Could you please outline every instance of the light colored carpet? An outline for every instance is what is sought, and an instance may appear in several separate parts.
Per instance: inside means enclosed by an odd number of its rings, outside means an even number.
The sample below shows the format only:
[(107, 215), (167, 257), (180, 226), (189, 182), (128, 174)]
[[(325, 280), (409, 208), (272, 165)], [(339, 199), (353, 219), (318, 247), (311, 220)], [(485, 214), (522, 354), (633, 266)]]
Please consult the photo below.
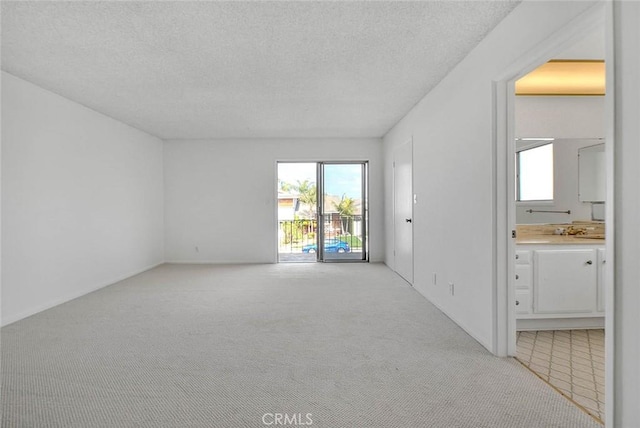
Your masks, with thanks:
[(310, 413), (313, 427), (527, 427), (597, 427), (601, 426), (514, 360), (493, 357), (389, 269), (380, 264), (283, 264), (222, 266), (166, 265), (2, 328), (2, 427), (263, 427), (263, 414), (274, 413), (305, 416)]

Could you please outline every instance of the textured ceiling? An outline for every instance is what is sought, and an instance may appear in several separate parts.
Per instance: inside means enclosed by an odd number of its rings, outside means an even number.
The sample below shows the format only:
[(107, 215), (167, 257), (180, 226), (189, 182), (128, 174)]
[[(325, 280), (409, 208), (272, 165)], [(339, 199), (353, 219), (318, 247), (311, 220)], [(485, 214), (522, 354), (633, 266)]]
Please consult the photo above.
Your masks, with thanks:
[(383, 135), (480, 42), (485, 35), (517, 5), (517, 1), (332, 2), (120, 2), (16, 2), (2, 1), (2, 69), (114, 118), (162, 138), (321, 137), (375, 137)]

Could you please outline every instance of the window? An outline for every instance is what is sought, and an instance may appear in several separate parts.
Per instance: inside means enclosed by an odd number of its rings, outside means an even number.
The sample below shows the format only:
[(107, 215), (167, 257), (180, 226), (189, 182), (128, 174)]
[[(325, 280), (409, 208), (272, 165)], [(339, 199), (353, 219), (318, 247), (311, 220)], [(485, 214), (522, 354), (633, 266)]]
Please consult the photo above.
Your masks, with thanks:
[(553, 184), (554, 180), (553, 169), (553, 143), (549, 143), (544, 145), (520, 151), (517, 154), (516, 164), (517, 170), (517, 201), (538, 201), (553, 200)]

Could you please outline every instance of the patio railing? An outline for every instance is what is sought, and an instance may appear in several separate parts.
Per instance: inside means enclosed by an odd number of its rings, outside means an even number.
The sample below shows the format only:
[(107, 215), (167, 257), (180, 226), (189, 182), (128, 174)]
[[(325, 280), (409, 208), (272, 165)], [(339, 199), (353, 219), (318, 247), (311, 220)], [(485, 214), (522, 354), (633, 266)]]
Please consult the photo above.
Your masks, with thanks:
[[(279, 220), (279, 253), (298, 253), (302, 252), (304, 246), (317, 244), (318, 223), (316, 219), (296, 219), (294, 220)], [(361, 224), (362, 220), (362, 216), (358, 215), (354, 216), (342, 216), (335, 213), (325, 215), (325, 239), (337, 239), (348, 244), (351, 249), (358, 251), (362, 248)]]

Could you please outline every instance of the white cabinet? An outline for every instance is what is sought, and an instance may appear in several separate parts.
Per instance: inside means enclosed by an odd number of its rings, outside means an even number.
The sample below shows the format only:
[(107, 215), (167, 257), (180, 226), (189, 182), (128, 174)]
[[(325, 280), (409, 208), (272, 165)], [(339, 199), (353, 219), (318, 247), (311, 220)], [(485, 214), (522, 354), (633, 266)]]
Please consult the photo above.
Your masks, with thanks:
[(606, 173), (605, 144), (601, 143), (593, 146), (583, 147), (578, 150), (579, 176), (579, 201), (584, 202), (605, 201), (606, 191)]
[(606, 254), (605, 249), (597, 249), (598, 253), (598, 281), (597, 294), (598, 292), (597, 301), (597, 312), (605, 312), (605, 287), (606, 277), (605, 273), (606, 263)]
[(534, 254), (535, 277), (533, 313), (546, 314), (556, 314), (591, 313), (597, 310), (597, 253), (595, 249), (561, 249), (559, 250), (537, 250)]
[(527, 288), (531, 287), (532, 279), (532, 271), (530, 265), (515, 265), (515, 280), (516, 288)]
[(590, 328), (603, 324), (605, 304), (604, 271), (606, 264), (604, 245), (584, 244), (565, 245), (541, 244), (518, 245), (514, 265), (515, 311), (519, 329)]
[(515, 309), (516, 314), (527, 314), (531, 313), (531, 291), (528, 289), (515, 289), (516, 303), (516, 311)]
[(531, 293), (532, 278), (531, 255), (531, 251), (516, 251), (514, 272), (515, 270), (515, 280), (516, 314), (519, 315), (529, 314), (532, 312)]
[(517, 250), (515, 255), (516, 265), (530, 265), (531, 263), (531, 251), (525, 250)]

